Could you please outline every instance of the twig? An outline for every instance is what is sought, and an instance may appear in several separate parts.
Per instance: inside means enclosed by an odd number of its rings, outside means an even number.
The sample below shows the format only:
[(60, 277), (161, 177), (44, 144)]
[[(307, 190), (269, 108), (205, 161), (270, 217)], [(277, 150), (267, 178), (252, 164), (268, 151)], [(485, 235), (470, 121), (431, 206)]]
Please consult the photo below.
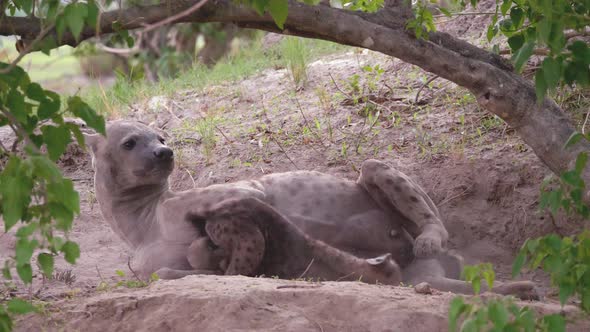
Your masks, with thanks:
[[(466, 12), (464, 13), (454, 13), (450, 15), (453, 16), (469, 16), (488, 15), (494, 15), (497, 13), (495, 12)], [(434, 18), (444, 17), (448, 17), (448, 16), (444, 14), (439, 14), (441, 15), (433, 15)]]
[(438, 204), (438, 208), (439, 207), (448, 203), (453, 200), (465, 195), (471, 188), (472, 187), (468, 187), (460, 193), (449, 198), (445, 200)]
[(310, 262), (306, 268), (303, 272), (297, 279), (300, 279), (307, 273), (314, 262), (314, 259), (316, 258), (312, 258)]
[(352, 272), (348, 274), (341, 277), (336, 280), (336, 281), (340, 281), (347, 278), (352, 275), (356, 273), (357, 272)]
[(304, 289), (309, 288), (318, 288), (322, 286), (320, 285), (279, 285), (281, 286), (277, 286), (276, 289), (283, 289), (296, 288), (300, 288)]
[(143, 282), (143, 280), (138, 277), (136, 273), (132, 268), (130, 264), (131, 258), (131, 256), (128, 257), (127, 265), (129, 269), (137, 280), (141, 282)]
[[(548, 55), (550, 52), (550, 50), (546, 48), (538, 48), (533, 50), (533, 54), (535, 55), (544, 56)], [(500, 56), (501, 55), (507, 55), (512, 54), (512, 50), (510, 49), (503, 49), (499, 51)]]
[(274, 136), (274, 132), (270, 129), (270, 123), (272, 123), (268, 117), (265, 106), (264, 105), (264, 95), (262, 95), (261, 101), (263, 108), (263, 113), (265, 117), (269, 122), (269, 128), (270, 136), (271, 140), (275, 143), (295, 168), (297, 170), (299, 170), (299, 168), (295, 162), (290, 158), (288, 154), (282, 146)]
[(16, 59), (12, 61), (10, 65), (4, 69), (0, 70), (0, 74), (5, 74), (11, 71), (27, 54), (31, 52), (38, 42), (39, 42), (56, 26), (52, 23), (42, 30), (38, 36), (20, 52)]
[(143, 33), (151, 31), (162, 26), (173, 22), (179, 19), (189, 15), (195, 12), (207, 3), (208, 0), (201, 0), (201, 1), (197, 3), (189, 8), (181, 12), (167, 18), (159, 22), (147, 26), (145, 27), (147, 28), (143, 29)]
[(309, 129), (309, 130), (313, 132), (318, 139), (319, 139), (323, 146), (323, 141), (320, 135), (314, 130), (312, 130), (312, 128), (307, 118), (306, 117), (305, 113), (304, 113), (299, 101), (296, 97), (294, 98), (298, 107), (298, 109), (302, 116), (304, 120), (306, 125)]
[(228, 143), (233, 144), (233, 141), (227, 137), (224, 133), (217, 125), (213, 124), (214, 128), (225, 138)]
[(276, 139), (272, 133), (271, 133), (270, 137), (284, 154), (285, 156), (298, 171), (300, 169), (294, 161), (290, 158), (288, 154), (282, 146)]
[(99, 277), (102, 282), (105, 282), (104, 278), (103, 278), (101, 273), (97, 265), (95, 265), (95, 268)]
[(116, 48), (107, 46), (101, 43), (96, 43), (96, 45), (99, 49), (108, 53), (109, 53), (126, 56), (135, 54), (139, 52), (140, 52), (140, 46), (142, 42), (143, 35), (144, 34), (140, 32), (137, 40), (132, 48)]
[(550, 219), (553, 226), (554, 226), (555, 230), (556, 233), (562, 237), (564, 236), (564, 235), (561, 229), (557, 224), (555, 219), (552, 214), (553, 213), (548, 213)]
[(414, 102), (416, 104), (418, 104), (420, 94), (422, 90), (432, 82), (438, 78), (440, 77), (437, 75), (435, 75), (424, 83), (419, 89), (416, 94), (416, 96)]
[(185, 169), (186, 172), (189, 176), (192, 181), (193, 185), (193, 188), (196, 188), (196, 183), (192, 175), (191, 175), (189, 170), (187, 169)]
[(588, 111), (585, 118), (581, 131), (584, 136), (585, 134), (585, 127), (587, 123), (589, 115), (590, 115), (590, 111)]

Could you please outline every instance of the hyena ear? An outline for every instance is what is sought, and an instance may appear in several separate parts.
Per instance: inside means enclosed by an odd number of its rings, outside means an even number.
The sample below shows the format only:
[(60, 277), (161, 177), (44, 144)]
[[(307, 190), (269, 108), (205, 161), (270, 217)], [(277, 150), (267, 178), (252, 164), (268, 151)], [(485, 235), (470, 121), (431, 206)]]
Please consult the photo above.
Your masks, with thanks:
[(91, 164), (93, 169), (96, 170), (96, 156), (97, 152), (102, 145), (106, 141), (105, 137), (99, 134), (91, 134), (83, 133), (85, 144), (86, 146), (90, 148), (89, 150), (91, 157)]
[(99, 134), (89, 134), (83, 133), (85, 144), (86, 146), (90, 148), (90, 152), (95, 155), (101, 144), (105, 141), (105, 137)]

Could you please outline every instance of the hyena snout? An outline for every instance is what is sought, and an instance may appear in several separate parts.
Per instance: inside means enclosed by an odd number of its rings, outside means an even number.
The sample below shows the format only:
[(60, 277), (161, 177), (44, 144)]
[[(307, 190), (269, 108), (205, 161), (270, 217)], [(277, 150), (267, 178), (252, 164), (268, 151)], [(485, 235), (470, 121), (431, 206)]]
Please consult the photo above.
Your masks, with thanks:
[(160, 161), (169, 161), (173, 159), (173, 150), (168, 147), (164, 146), (154, 149), (153, 154), (156, 159)]

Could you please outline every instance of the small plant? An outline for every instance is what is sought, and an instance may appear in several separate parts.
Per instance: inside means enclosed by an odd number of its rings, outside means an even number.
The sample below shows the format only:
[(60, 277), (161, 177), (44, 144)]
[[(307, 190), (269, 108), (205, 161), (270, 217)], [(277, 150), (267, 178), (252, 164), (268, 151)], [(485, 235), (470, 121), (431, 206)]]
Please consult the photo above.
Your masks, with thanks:
[(539, 317), (537, 317), (535, 312), (526, 306), (521, 308), (517, 306), (511, 298), (494, 298), (484, 302), (481, 298), (477, 298), (467, 303), (463, 297), (456, 297), (450, 302), (449, 319), (449, 331), (459, 331), (463, 332), (474, 331), (519, 331), (532, 332), (536, 331), (559, 332), (565, 331), (565, 319), (560, 314), (555, 314)]
[(53, 280), (59, 281), (64, 283), (69, 286), (73, 284), (76, 280), (76, 276), (71, 269), (67, 269), (65, 270), (56, 270), (52, 277)]
[(286, 62), (286, 66), (288, 67), (295, 85), (297, 89), (302, 88), (305, 84), (307, 80), (307, 72), (308, 52), (302, 39), (295, 37), (286, 37), (282, 44), (282, 54)]
[[(521, 308), (516, 305), (511, 297), (504, 298), (502, 297), (492, 298), (485, 300), (477, 296), (467, 301), (462, 296), (457, 296), (450, 302), (449, 317), (449, 331), (459, 331), (463, 332), (474, 331), (520, 331), (531, 332), (535, 331), (560, 332), (565, 331), (565, 320), (563, 316), (556, 314), (537, 317), (536, 313), (527, 306)], [(495, 280), (495, 273), (490, 263), (484, 263), (473, 266), (465, 266), (462, 274), (464, 279), (471, 283), (475, 294), (479, 295), (482, 279), (491, 290)]]
[(213, 117), (207, 117), (197, 121), (195, 125), (197, 132), (201, 135), (203, 148), (207, 163), (210, 163), (212, 159), (213, 151), (217, 143), (217, 139), (215, 133), (216, 129), (217, 119)]
[(121, 280), (117, 281), (113, 286), (107, 282), (102, 280), (97, 287), (97, 291), (107, 291), (113, 288), (117, 288), (122, 287), (133, 289), (134, 288), (144, 288), (148, 286), (152, 283), (157, 281), (161, 278), (155, 273), (152, 273), (147, 281), (142, 280), (138, 278), (135, 274), (133, 279), (128, 279), (124, 271), (120, 270), (114, 271)]

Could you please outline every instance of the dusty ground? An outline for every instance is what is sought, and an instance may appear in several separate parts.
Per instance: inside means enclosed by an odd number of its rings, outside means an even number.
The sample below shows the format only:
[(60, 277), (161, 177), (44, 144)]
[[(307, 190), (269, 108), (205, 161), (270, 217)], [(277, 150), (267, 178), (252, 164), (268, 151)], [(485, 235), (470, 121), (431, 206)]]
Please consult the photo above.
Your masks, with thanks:
[[(170, 183), (176, 190), (256, 177), (263, 174), (300, 169), (316, 170), (354, 179), (363, 160), (373, 158), (384, 160), (410, 175), (423, 186), (439, 207), (451, 236), (450, 246), (463, 254), (467, 263), (492, 262), (500, 280), (509, 279), (513, 256), (525, 239), (554, 232), (565, 234), (582, 227), (563, 218), (554, 218), (538, 210), (539, 184), (550, 172), (518, 137), (498, 119), (479, 109), (469, 93), (440, 78), (422, 90), (416, 104), (416, 95), (430, 75), (401, 62), (372, 52), (355, 51), (326, 57), (309, 65), (307, 83), (297, 92), (287, 69), (272, 69), (240, 82), (211, 87), (202, 92), (180, 91), (172, 98), (156, 97), (110, 116), (130, 118), (152, 123), (166, 132), (168, 143), (176, 149), (177, 166)], [(57, 269), (74, 277), (44, 282), (38, 277), (30, 290), (48, 304), (47, 317), (28, 318), (19, 325), (21, 330), (37, 330), (42, 326), (54, 330), (102, 330), (105, 323), (117, 330), (246, 330), (393, 331), (402, 330), (429, 331), (446, 330), (446, 305), (452, 296), (448, 294), (427, 296), (415, 294), (411, 289), (343, 283), (326, 283), (316, 288), (276, 289), (289, 283), (269, 279), (208, 277), (192, 277), (170, 282), (159, 282), (138, 290), (116, 287), (117, 281), (134, 279), (127, 267), (129, 252), (102, 220), (94, 197), (89, 157), (74, 145), (60, 163), (66, 175), (74, 179), (81, 196), (81, 213), (70, 236), (81, 245), (82, 255), (74, 267), (59, 261)], [(557, 310), (546, 276), (540, 272), (530, 272), (522, 277), (537, 281), (546, 295), (547, 310)], [(13, 251), (14, 236), (7, 234), (0, 237), (0, 261)], [(353, 75), (359, 75), (360, 95), (372, 97), (369, 103), (351, 101)], [(361, 68), (377, 65), (385, 71), (379, 79)], [(0, 140), (11, 142), (7, 133), (0, 132)], [(166, 323), (155, 322), (156, 317), (166, 317)], [(125, 277), (118, 276), (116, 270), (124, 270)], [(186, 317), (195, 325), (188, 328)]]

